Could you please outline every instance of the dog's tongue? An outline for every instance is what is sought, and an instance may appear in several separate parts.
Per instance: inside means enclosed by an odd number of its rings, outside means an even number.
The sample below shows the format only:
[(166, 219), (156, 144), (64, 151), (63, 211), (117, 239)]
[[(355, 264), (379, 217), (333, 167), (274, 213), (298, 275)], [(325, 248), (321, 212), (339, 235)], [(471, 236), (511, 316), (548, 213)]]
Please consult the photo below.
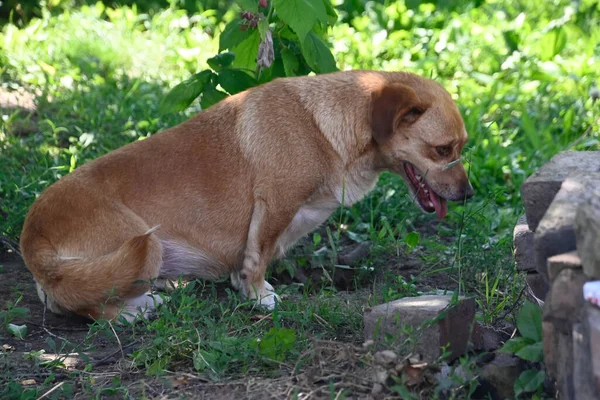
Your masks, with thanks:
[(437, 218), (441, 220), (442, 219), (447, 215), (447, 204), (446, 199), (442, 198), (436, 194), (433, 190), (430, 190), (430, 198), (434, 206), (435, 210), (436, 210)]

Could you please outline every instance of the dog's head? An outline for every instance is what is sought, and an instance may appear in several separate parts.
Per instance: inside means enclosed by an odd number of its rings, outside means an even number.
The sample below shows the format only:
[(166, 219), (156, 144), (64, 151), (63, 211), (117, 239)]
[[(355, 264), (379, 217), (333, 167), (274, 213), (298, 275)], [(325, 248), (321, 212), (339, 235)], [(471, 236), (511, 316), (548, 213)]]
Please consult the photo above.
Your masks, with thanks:
[(372, 94), (371, 113), (371, 127), (383, 168), (399, 174), (403, 177), (413, 197), (423, 211), (430, 213), (436, 212), (439, 219), (444, 218), (447, 213), (447, 205), (446, 200), (459, 201), (472, 197), (473, 190), (461, 161), (461, 151), (468, 138), (462, 118), (456, 105), (446, 90), (432, 81), (416, 78), (408, 83), (389, 83)]

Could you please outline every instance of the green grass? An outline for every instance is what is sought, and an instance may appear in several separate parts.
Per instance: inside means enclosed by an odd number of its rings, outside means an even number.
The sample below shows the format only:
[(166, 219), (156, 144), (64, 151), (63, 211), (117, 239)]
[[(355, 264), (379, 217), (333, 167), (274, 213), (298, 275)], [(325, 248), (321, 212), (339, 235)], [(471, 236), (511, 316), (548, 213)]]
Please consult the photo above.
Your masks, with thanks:
[[(145, 325), (115, 327), (97, 322), (90, 335), (106, 335), (106, 340), (137, 341), (142, 345), (130, 356), (136, 367), (152, 375), (175, 369), (226, 381), (249, 375), (275, 378), (312, 363), (302, 355), (318, 340), (332, 340), (361, 344), (362, 307), (421, 292), (425, 281), (433, 277), (438, 289), (449, 289), (477, 297), (479, 319), (490, 324), (511, 310), (524, 283), (512, 264), (512, 228), (522, 210), (519, 188), (525, 178), (557, 152), (567, 149), (599, 149), (600, 106), (592, 97), (600, 69), (600, 15), (596, 1), (582, 0), (578, 6), (565, 0), (546, 3), (523, 0), (508, 2), (489, 1), (477, 9), (468, 2), (452, 11), (424, 3), (416, 12), (406, 8), (403, 2), (368, 2), (364, 13), (347, 5), (340, 6), (340, 21), (329, 34), (339, 69), (403, 69), (439, 80), (456, 97), (471, 138), (463, 154), (477, 195), (465, 205), (452, 205), (446, 222), (435, 225), (411, 203), (399, 178), (385, 173), (374, 192), (352, 208), (338, 209), (318, 235), (311, 236), (275, 267), (282, 270), (314, 265), (332, 270), (332, 258), (342, 244), (372, 241), (372, 253), (363, 265), (376, 271), (363, 273), (355, 283), (364, 295), (359, 301), (342, 296), (326, 281), (313, 289), (279, 285), (290, 297), (267, 319), (224, 286), (198, 282), (175, 292), (159, 318)], [(158, 106), (169, 88), (205, 66), (218, 47), (218, 33), (225, 24), (210, 10), (192, 18), (182, 10), (169, 9), (149, 15), (124, 7), (113, 9), (98, 5), (45, 15), (21, 28), (6, 24), (0, 36), (0, 85), (6, 90), (23, 87), (39, 95), (36, 114), (31, 116), (12, 110), (0, 110), (0, 215), (0, 235), (17, 240), (27, 209), (43, 189), (78, 166), (113, 149), (176, 124), (198, 110), (197, 103), (184, 115), (159, 115)], [(127, 397), (127, 385), (117, 380), (100, 387), (88, 379), (81, 389), (90, 394)], [(410, 277), (396, 275), (405, 259), (418, 259), (423, 267)], [(27, 118), (35, 123), (33, 130), (23, 135), (18, 128)], [(10, 397), (26, 396), (19, 386), (11, 385)], [(50, 381), (30, 395), (41, 394), (54, 384)], [(229, 20), (236, 10), (227, 11), (224, 18)]]

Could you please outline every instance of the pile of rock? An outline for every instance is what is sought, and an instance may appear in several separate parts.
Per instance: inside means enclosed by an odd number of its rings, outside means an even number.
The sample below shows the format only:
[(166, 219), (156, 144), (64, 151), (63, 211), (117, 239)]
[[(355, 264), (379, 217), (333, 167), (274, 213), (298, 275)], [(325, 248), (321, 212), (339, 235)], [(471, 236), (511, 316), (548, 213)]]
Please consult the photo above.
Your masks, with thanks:
[(545, 362), (548, 374), (556, 380), (561, 399), (596, 399), (600, 390), (600, 308), (584, 300), (583, 289), (586, 282), (600, 280), (600, 152), (577, 152), (569, 151), (558, 154), (525, 182), (522, 187), (522, 195), (525, 207), (525, 216), (520, 219), (514, 231), (515, 261), (519, 270), (526, 271), (530, 295), (544, 306), (543, 333)]

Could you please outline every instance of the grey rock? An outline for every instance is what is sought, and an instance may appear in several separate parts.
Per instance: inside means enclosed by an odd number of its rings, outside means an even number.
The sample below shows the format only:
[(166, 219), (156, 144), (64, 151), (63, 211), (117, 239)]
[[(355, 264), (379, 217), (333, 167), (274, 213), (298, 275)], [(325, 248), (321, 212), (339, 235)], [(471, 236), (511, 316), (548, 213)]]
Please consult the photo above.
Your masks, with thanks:
[(529, 228), (525, 214), (518, 219), (518, 220), (513, 232), (514, 259), (516, 264), (517, 270), (522, 271), (536, 271), (535, 254), (533, 244), (533, 239), (534, 233)]
[(597, 398), (597, 393), (594, 386), (592, 363), (592, 356), (590, 352), (589, 330), (584, 322), (573, 325), (572, 339), (573, 337), (573, 358), (574, 362), (573, 371), (573, 377), (574, 395), (577, 400), (593, 400)]
[(579, 207), (576, 218), (576, 230), (577, 248), (580, 255), (584, 271), (589, 276), (596, 279), (600, 279), (600, 191), (597, 190), (591, 195), (589, 200)]
[(583, 172), (579, 171), (571, 174), (566, 178), (547, 211), (537, 227), (534, 236), (534, 245), (536, 256), (537, 269), (544, 277), (548, 279), (547, 266), (547, 259), (552, 256), (576, 250), (575, 221), (578, 207), (589, 199), (595, 188), (600, 187), (600, 172)]
[(539, 305), (543, 305), (549, 289), (549, 286), (545, 278), (540, 274), (536, 272), (526, 274), (527, 292), (527, 297), (531, 300)]
[(342, 254), (338, 256), (338, 263), (342, 265), (346, 265), (356, 267), (359, 261), (365, 258), (370, 254), (371, 246), (371, 242), (367, 241), (361, 243), (350, 251), (346, 253)]
[(585, 308), (586, 318), (585, 322), (587, 331), (589, 332), (590, 353), (592, 358), (592, 367), (593, 381), (595, 385), (596, 392), (600, 394), (600, 309), (593, 305), (586, 303)]
[(452, 296), (436, 295), (425, 295), (421, 296), (405, 298), (381, 305), (365, 310), (364, 319), (364, 330), (365, 340), (385, 341), (390, 336), (394, 342), (402, 343), (409, 338), (414, 341), (412, 352), (421, 356), (424, 361), (430, 363), (436, 361), (441, 354), (441, 347), (446, 346), (450, 354), (450, 360), (460, 356), (466, 351), (470, 336), (475, 313), (475, 301), (471, 298), (459, 298), (457, 304), (451, 305)]
[(542, 324), (543, 348), (545, 366), (548, 374), (552, 379), (557, 379), (558, 371), (558, 363), (557, 352), (559, 344), (559, 337), (554, 325), (551, 321), (543, 321)]
[(498, 331), (492, 327), (482, 325), (476, 322), (473, 329), (472, 338), (473, 350), (480, 351), (487, 351), (485, 352), (493, 351), (501, 347), (502, 343), (506, 338)]
[(398, 358), (398, 356), (393, 351), (389, 350), (383, 350), (385, 351), (380, 351), (374, 354), (374, 359), (376, 363), (383, 366), (387, 366), (396, 362)]
[(552, 289), (546, 301), (550, 306), (545, 308), (544, 313), (545, 317), (549, 316), (558, 331), (564, 334), (570, 334), (573, 324), (580, 322), (583, 318), (583, 284), (589, 280), (583, 273), (581, 269), (563, 269), (552, 283)]
[(521, 188), (522, 196), (525, 208), (528, 223), (531, 230), (536, 231), (538, 225), (566, 177), (573, 171), (585, 171), (600, 172), (600, 152), (596, 151), (588, 151), (584, 152), (572, 151), (566, 151), (558, 154), (525, 181)]
[(576, 250), (571, 252), (565, 253), (557, 255), (550, 257), (547, 261), (548, 275), (550, 281), (554, 281), (561, 271), (565, 269), (582, 269), (581, 260)]
[(573, 353), (573, 346), (572, 331), (567, 334), (558, 333), (558, 344), (557, 355), (558, 359), (557, 368), (557, 384), (559, 395), (561, 400), (574, 400), (575, 398), (573, 379), (573, 368), (574, 364)]
[(518, 358), (508, 354), (498, 353), (492, 362), (484, 366), (480, 373), (480, 377), (490, 384), (495, 389), (496, 395), (495, 397), (504, 399), (509, 398), (514, 398), (514, 384), (522, 371), (521, 370), (520, 362)]

